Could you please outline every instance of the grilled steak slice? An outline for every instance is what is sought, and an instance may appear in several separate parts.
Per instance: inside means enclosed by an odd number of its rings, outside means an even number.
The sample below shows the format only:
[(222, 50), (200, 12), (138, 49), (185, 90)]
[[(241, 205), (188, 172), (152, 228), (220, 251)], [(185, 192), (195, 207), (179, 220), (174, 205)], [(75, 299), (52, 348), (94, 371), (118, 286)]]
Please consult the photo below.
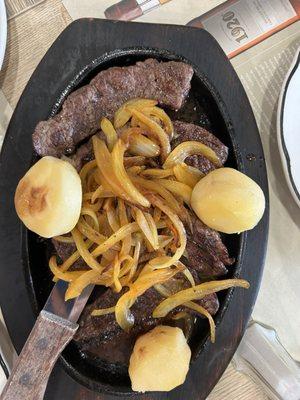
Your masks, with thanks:
[(191, 225), (194, 231), (190, 232), (189, 226), (186, 226), (188, 239), (186, 249), (188, 257), (188, 266), (193, 270), (197, 271), (200, 277), (225, 275), (227, 272), (226, 266), (232, 265), (234, 263), (234, 259), (229, 257), (228, 251), (226, 247), (223, 243), (220, 234), (216, 231), (208, 227), (198, 219), (194, 213), (190, 212), (191, 221), (192, 221)]
[(233, 259), (229, 257), (228, 251), (226, 247), (223, 243), (220, 234), (216, 231), (208, 227), (200, 220), (194, 215), (193, 224), (193, 238), (195, 242), (199, 245), (204, 247), (210, 254), (216, 257), (226, 265), (232, 265), (234, 261)]
[(159, 104), (176, 110), (181, 107), (190, 89), (190, 83), (193, 73), (192, 67), (182, 62), (159, 62), (153, 58), (128, 67), (114, 67), (101, 72), (87, 85), (70, 94), (63, 104), (61, 113), (48, 120), (39, 122), (33, 134), (33, 147), (40, 156), (50, 155), (59, 156), (72, 153), (79, 142), (95, 133), (99, 127), (99, 120), (103, 117), (111, 118), (116, 110), (127, 100), (140, 97), (158, 100)]
[(103, 294), (98, 297), (95, 301), (84, 309), (79, 321), (79, 328), (75, 336), (75, 340), (80, 343), (81, 347), (85, 350), (89, 350), (96, 347), (100, 347), (103, 352), (103, 358), (110, 356), (106, 354), (105, 348), (110, 348), (112, 344), (117, 349), (111, 361), (124, 363), (128, 362), (134, 343), (138, 335), (147, 331), (160, 324), (161, 320), (152, 318), (151, 314), (156, 305), (161, 301), (161, 296), (153, 289), (148, 290), (144, 295), (139, 297), (131, 309), (135, 319), (135, 324), (129, 333), (122, 330), (116, 322), (114, 313), (96, 317), (91, 316), (91, 313), (94, 309), (111, 307), (115, 305), (123, 292), (117, 294), (108, 288)]
[[(152, 317), (152, 313), (154, 309), (163, 299), (154, 289), (150, 289), (137, 299), (131, 310), (135, 318), (135, 324), (129, 333), (122, 330), (116, 322), (114, 313), (92, 318), (91, 313), (94, 309), (114, 306), (123, 292), (116, 294), (109, 288), (91, 304), (85, 308), (80, 318), (79, 327), (74, 339), (78, 342), (83, 350), (95, 352), (103, 359), (116, 363), (127, 364), (133, 349), (134, 344), (138, 336), (150, 330), (160, 324), (167, 323), (171, 321), (168, 317), (161, 319)], [(214, 294), (206, 297), (198, 302), (214, 315), (219, 307), (217, 296)]]
[(200, 246), (189, 238), (187, 243), (186, 250), (188, 257), (186, 264), (190, 269), (198, 272), (199, 276), (204, 277), (213, 277), (225, 275), (227, 273), (227, 269), (224, 264), (224, 263), (220, 261), (217, 257), (211, 256), (206, 250), (206, 249)]
[[(173, 123), (175, 134), (175, 138), (172, 143), (172, 148), (174, 148), (179, 144), (186, 141), (198, 141), (206, 145), (215, 151), (221, 162), (223, 164), (226, 162), (228, 154), (228, 148), (217, 138), (213, 134), (209, 132), (205, 129), (197, 125), (180, 121), (174, 121)], [(216, 168), (209, 160), (202, 156), (193, 155), (186, 159), (186, 163), (199, 169), (204, 173), (207, 173)]]

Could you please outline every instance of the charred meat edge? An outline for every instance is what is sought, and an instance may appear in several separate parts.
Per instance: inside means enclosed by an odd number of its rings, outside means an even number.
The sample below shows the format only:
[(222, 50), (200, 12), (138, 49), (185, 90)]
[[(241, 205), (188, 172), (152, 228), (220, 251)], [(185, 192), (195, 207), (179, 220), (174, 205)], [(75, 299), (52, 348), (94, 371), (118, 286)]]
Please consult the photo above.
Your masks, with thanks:
[(145, 98), (157, 100), (160, 105), (176, 110), (182, 106), (190, 89), (190, 84), (193, 73), (192, 67), (186, 63), (173, 61), (165, 62), (160, 62), (154, 59), (149, 59), (127, 67), (113, 67), (101, 72), (87, 85), (82, 87), (70, 94), (64, 102), (60, 113), (49, 119), (38, 123), (33, 134), (33, 146), (38, 155), (42, 156), (49, 155), (58, 157), (72, 153), (80, 142), (94, 134), (99, 128), (99, 122), (103, 117), (112, 118), (116, 110), (127, 101), (134, 98)]

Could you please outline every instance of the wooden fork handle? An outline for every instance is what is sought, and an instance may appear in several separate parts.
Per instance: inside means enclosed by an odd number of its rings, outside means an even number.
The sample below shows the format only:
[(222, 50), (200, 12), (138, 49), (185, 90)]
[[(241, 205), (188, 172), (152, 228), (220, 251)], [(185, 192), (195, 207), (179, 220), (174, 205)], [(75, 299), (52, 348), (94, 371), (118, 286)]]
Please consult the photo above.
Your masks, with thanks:
[(79, 326), (75, 323), (68, 321), (46, 311), (42, 311), (39, 316), (23, 348), (8, 380), (3, 390), (0, 400), (42, 400), (44, 395), (49, 377), (54, 365), (62, 351), (73, 337)]

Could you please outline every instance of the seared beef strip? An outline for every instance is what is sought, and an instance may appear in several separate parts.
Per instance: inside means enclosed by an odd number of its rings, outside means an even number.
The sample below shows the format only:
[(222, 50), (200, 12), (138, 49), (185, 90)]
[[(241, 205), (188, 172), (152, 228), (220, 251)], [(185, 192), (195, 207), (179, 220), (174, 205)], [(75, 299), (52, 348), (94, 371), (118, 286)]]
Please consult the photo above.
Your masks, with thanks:
[(226, 247), (223, 243), (220, 234), (216, 231), (208, 227), (203, 223), (198, 218), (194, 213), (190, 212), (190, 215), (192, 223), (193, 231), (190, 230), (189, 226), (186, 226), (187, 236), (188, 237), (186, 249), (188, 257), (187, 263), (190, 269), (197, 271), (200, 277), (209, 277), (225, 275), (227, 272), (226, 266), (232, 265), (234, 263), (234, 259), (229, 257), (228, 251)]
[(115, 362), (126, 362), (131, 354), (132, 348), (137, 337), (141, 333), (149, 330), (161, 323), (161, 320), (152, 318), (151, 314), (154, 308), (162, 299), (160, 295), (153, 289), (149, 289), (144, 295), (139, 297), (131, 309), (135, 319), (135, 324), (129, 333), (122, 330), (116, 321), (114, 312), (103, 316), (95, 317), (91, 316), (91, 312), (95, 309), (113, 307), (124, 292), (118, 294), (108, 289), (93, 302), (93, 303), (85, 307), (79, 321), (79, 328), (74, 339), (78, 342), (85, 351), (99, 346), (103, 349), (110, 348), (111, 343), (117, 342), (119, 351), (117, 355), (120, 359), (114, 359)]
[[(172, 148), (174, 148), (179, 144), (186, 141), (198, 141), (206, 145), (215, 151), (221, 162), (223, 164), (226, 162), (228, 154), (228, 148), (217, 138), (213, 134), (209, 132), (205, 129), (197, 125), (180, 121), (174, 121), (173, 123), (175, 135), (175, 138), (172, 142)], [(186, 158), (186, 163), (199, 169), (205, 174), (216, 168), (208, 159), (200, 155), (194, 155)]]
[[(226, 162), (228, 152), (228, 148), (224, 145), (212, 134), (202, 127), (192, 124), (180, 121), (175, 121), (173, 122), (175, 134), (176, 135), (171, 144), (174, 149), (180, 143), (191, 140), (198, 141), (208, 146), (214, 150), (223, 164)], [(91, 138), (89, 141), (81, 145), (77, 150), (74, 155), (70, 157), (73, 164), (79, 172), (85, 163), (94, 158)], [(187, 158), (186, 163), (200, 169), (202, 172), (207, 173), (211, 170), (215, 169), (214, 165), (209, 160), (202, 156), (193, 155)], [(103, 141), (105, 137), (101, 131), (96, 134), (99, 135)]]
[(190, 88), (190, 83), (193, 73), (192, 67), (185, 63), (172, 61), (168, 62), (159, 62), (152, 58), (128, 67), (113, 67), (101, 72), (87, 85), (71, 93), (64, 102), (60, 113), (46, 121), (39, 122), (33, 134), (33, 147), (40, 156), (50, 155), (59, 157), (64, 154), (73, 152), (78, 143), (95, 133), (99, 128), (99, 122), (102, 117), (112, 118), (115, 111), (127, 100), (139, 97), (158, 100), (159, 104), (176, 110), (182, 106)]
[[(116, 322), (114, 313), (96, 317), (91, 316), (91, 313), (94, 309), (114, 306), (123, 292), (117, 294), (108, 288), (104, 293), (97, 298), (94, 302), (85, 308), (80, 318), (79, 324), (80, 326), (74, 338), (80, 345), (83, 350), (95, 352), (101, 356), (101, 358), (111, 362), (127, 364), (137, 337), (158, 325), (171, 323), (171, 317), (161, 318), (153, 318), (152, 313), (154, 309), (163, 299), (155, 289), (148, 289), (145, 294), (139, 297), (131, 309), (135, 319), (135, 324), (129, 333), (122, 330)], [(213, 294), (198, 302), (203, 306), (214, 316), (219, 307), (217, 296)]]
[(186, 246), (186, 252), (188, 256), (186, 261), (183, 262), (192, 270), (196, 270), (200, 276), (205, 277), (215, 277), (224, 275), (227, 273), (227, 269), (223, 263), (216, 257), (212, 257), (206, 250), (206, 249), (202, 247), (197, 243), (191, 240), (190, 236)]
[(191, 235), (194, 241), (201, 246), (207, 249), (208, 253), (215, 257), (216, 257), (226, 265), (230, 265), (235, 261), (229, 257), (228, 251), (226, 247), (223, 243), (220, 234), (216, 231), (208, 227), (194, 214), (192, 214), (193, 233), (188, 232), (188, 236)]

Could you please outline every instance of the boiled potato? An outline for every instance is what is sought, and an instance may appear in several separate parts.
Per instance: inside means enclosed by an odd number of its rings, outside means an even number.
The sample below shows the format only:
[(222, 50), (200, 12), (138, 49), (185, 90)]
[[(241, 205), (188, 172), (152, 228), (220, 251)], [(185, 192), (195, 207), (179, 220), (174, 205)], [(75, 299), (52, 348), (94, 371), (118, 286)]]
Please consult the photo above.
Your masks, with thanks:
[(176, 327), (164, 326), (157, 326), (154, 329), (138, 338), (135, 344), (133, 352), (130, 359), (129, 372), (132, 384), (132, 389), (139, 392), (152, 391), (169, 391), (182, 384), (185, 380), (189, 367), (191, 352), (182, 330)]
[(66, 233), (73, 229), (79, 219), (82, 199), (82, 190), (80, 177), (74, 167), (66, 161), (48, 156), (41, 159), (29, 169), (25, 175), (20, 181), (17, 187), (15, 195), (15, 204), (16, 212), (27, 228), (33, 231), (43, 237), (48, 238)]
[(261, 189), (254, 181), (244, 174), (232, 168), (221, 168), (211, 172), (198, 182), (194, 187), (191, 198), (191, 206), (199, 218), (208, 226), (221, 232), (228, 233), (239, 233), (253, 228), (261, 220), (265, 207), (265, 200), (264, 195)]

